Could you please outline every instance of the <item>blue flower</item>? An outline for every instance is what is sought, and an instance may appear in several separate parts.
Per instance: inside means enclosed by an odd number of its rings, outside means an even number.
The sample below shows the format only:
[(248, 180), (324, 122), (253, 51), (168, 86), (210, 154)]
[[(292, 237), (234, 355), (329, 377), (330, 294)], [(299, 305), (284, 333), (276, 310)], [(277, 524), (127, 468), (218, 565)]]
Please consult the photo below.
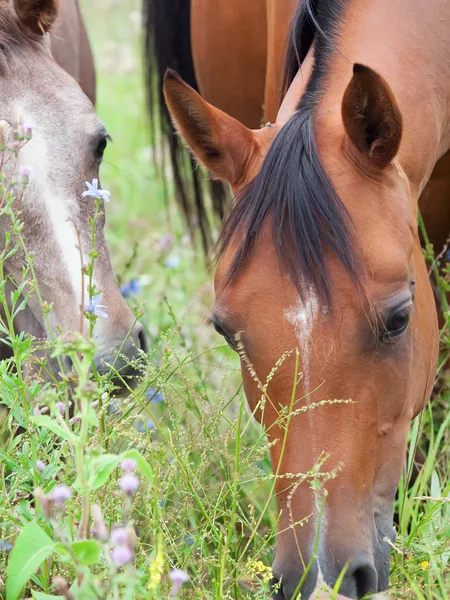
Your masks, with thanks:
[(450, 261), (450, 250), (447, 250), (446, 255), (446, 260), (449, 261)]
[(176, 255), (172, 254), (167, 258), (166, 263), (166, 267), (170, 269), (174, 269), (178, 267), (180, 263), (180, 258)]
[(101, 305), (100, 303), (102, 295), (98, 294), (94, 296), (89, 302), (85, 312), (92, 314), (98, 317), (108, 318), (108, 314), (102, 309), (107, 308), (105, 305)]
[(91, 183), (86, 181), (85, 183), (88, 189), (82, 193), (82, 197), (86, 197), (89, 196), (96, 199), (104, 200), (105, 202), (109, 202), (110, 198), (110, 192), (106, 190), (103, 190), (98, 187), (98, 179), (94, 178)]
[(0, 551), (3, 550), (7, 551), (5, 552), (9, 552), (11, 551), (13, 547), (11, 543), (5, 540), (0, 540)]
[(146, 433), (147, 431), (151, 431), (155, 429), (155, 423), (150, 419), (146, 419), (144, 422), (142, 419), (138, 419), (135, 423), (134, 426), (137, 431), (141, 433)]
[(137, 295), (139, 294), (141, 290), (141, 286), (139, 278), (135, 278), (130, 280), (129, 284), (124, 284), (120, 286), (120, 290), (123, 296), (126, 298)]
[(188, 534), (184, 536), (184, 538), (188, 546), (192, 546), (194, 544), (194, 540), (192, 536)]
[(154, 388), (148, 388), (145, 393), (145, 396), (150, 402), (155, 403), (160, 403), (164, 402), (164, 396), (162, 392)]

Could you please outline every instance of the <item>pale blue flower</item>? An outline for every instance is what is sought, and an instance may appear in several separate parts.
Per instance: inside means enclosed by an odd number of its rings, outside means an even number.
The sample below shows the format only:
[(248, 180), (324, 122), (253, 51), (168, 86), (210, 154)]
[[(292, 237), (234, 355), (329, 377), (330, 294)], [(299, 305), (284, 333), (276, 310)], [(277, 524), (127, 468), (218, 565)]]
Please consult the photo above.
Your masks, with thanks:
[(5, 540), (1, 540), (0, 543), (0, 550), (5, 550), (3, 551), (9, 552), (11, 551), (13, 547), (11, 543)]
[(135, 429), (140, 433), (144, 433), (149, 432), (155, 429), (155, 424), (152, 419), (149, 418), (144, 421), (141, 419), (137, 419), (134, 424)]
[(145, 395), (145, 396), (150, 402), (155, 403), (160, 403), (164, 402), (164, 396), (162, 392), (157, 390), (157, 389), (151, 387), (146, 390)]
[(170, 269), (176, 269), (180, 264), (180, 258), (176, 255), (172, 254), (167, 258), (166, 263), (166, 267)]
[(108, 314), (102, 309), (108, 308), (104, 305), (101, 305), (100, 303), (102, 295), (98, 294), (94, 296), (89, 302), (85, 312), (92, 314), (98, 317), (108, 318)]
[(106, 190), (103, 190), (98, 187), (98, 179), (94, 178), (91, 183), (86, 181), (85, 183), (88, 189), (82, 193), (82, 197), (86, 197), (89, 196), (96, 199), (104, 200), (105, 202), (109, 202), (110, 198), (110, 192)]
[(139, 294), (141, 290), (141, 286), (139, 278), (135, 278), (130, 280), (129, 284), (124, 284), (120, 286), (120, 290), (122, 294), (125, 298), (137, 295)]

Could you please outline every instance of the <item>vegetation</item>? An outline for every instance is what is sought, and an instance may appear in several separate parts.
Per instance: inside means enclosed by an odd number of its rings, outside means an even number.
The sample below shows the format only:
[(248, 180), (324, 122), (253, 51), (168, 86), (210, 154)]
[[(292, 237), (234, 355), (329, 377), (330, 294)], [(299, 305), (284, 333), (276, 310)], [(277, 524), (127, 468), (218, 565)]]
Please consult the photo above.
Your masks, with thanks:
[[(147, 122), (140, 56), (140, 0), (82, 0), (98, 66), (99, 112), (113, 139), (102, 167), (102, 185), (112, 193), (107, 209), (107, 236), (115, 270), (125, 296), (145, 324), (151, 350), (142, 383), (123, 400), (116, 399), (109, 378), (89, 377), (95, 343), (78, 337), (63, 337), (48, 344), (53, 356), (69, 355), (76, 371), (72, 381), (40, 380), (24, 376), (22, 367), (36, 359), (36, 344), (13, 331), (11, 317), (21, 308), (18, 293), (9, 307), (4, 281), (0, 285), (0, 301), (8, 317), (0, 326), (13, 351), (13, 358), (0, 364), (0, 396), (7, 409), (0, 420), (0, 597), (12, 600), (20, 598), (157, 599), (177, 596), (187, 599), (269, 599), (269, 583), (277, 517), (267, 439), (246, 408), (237, 359), (205, 322), (212, 297), (212, 274), (205, 269), (202, 257), (194, 251), (173, 202), (171, 189), (163, 189), (156, 171), (164, 166), (161, 149), (151, 146)], [(442, 355), (436, 395), (423, 414), (413, 422), (409, 439), (407, 475), (401, 482), (396, 507), (399, 534), (392, 548), (391, 597), (440, 600), (450, 597), (450, 471), (449, 450), (450, 392), (445, 367), (450, 351), (448, 320), (441, 333)], [(13, 204), (26, 184), (26, 177), (15, 183), (0, 179), (1, 217), (10, 219), (13, 233), (0, 256), (0, 270), (7, 254), (20, 247), (20, 217)], [(450, 290), (450, 268), (427, 247), (427, 257), (443, 292)], [(408, 487), (416, 445), (427, 459), (414, 485)], [(32, 260), (29, 256), (23, 279), (33, 283)], [(34, 285), (18, 288), (28, 297)], [(90, 319), (100, 318), (93, 309)]]

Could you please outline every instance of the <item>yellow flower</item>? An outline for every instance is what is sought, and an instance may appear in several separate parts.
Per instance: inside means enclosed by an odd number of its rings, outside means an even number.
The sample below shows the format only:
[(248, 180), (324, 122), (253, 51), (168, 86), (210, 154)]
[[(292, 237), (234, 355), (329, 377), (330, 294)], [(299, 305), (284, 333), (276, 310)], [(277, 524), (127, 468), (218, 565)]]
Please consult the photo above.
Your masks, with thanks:
[(149, 567), (149, 580), (147, 588), (151, 593), (156, 593), (160, 584), (163, 572), (164, 572), (164, 565), (165, 561), (163, 543), (160, 537), (157, 542), (157, 546), (156, 555), (153, 560), (151, 560)]
[(425, 560), (420, 563), (420, 567), (422, 570), (426, 570), (428, 568), (429, 564), (429, 562)]
[(248, 563), (248, 569), (250, 574), (256, 576), (257, 579), (261, 580), (265, 583), (268, 583), (272, 578), (272, 572), (271, 567), (267, 566), (261, 561), (251, 560), (250, 559)]

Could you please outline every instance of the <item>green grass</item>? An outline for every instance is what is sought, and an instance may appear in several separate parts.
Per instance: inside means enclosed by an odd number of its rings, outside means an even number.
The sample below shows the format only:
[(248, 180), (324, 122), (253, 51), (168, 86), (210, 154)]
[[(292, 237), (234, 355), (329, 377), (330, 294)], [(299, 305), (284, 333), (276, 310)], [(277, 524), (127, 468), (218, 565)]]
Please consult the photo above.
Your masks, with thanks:
[[(78, 395), (88, 429), (64, 427), (51, 431), (46, 423), (33, 420), (30, 407), (36, 396), (50, 408), (54, 423), (58, 418), (54, 403), (68, 392), (63, 386), (45, 389), (42, 384), (25, 381), (11, 368), (31, 355), (27, 343), (12, 335), (17, 360), (0, 366), (1, 396), (12, 412), (2, 425), (0, 485), (0, 539), (22, 546), (21, 555), (0, 550), (0, 597), (3, 597), (9, 556), (10, 581), (29, 580), (27, 596), (43, 600), (62, 594), (63, 585), (54, 576), (64, 576), (68, 582), (83, 578), (82, 591), (74, 591), (77, 600), (102, 597), (127, 599), (168, 598), (170, 587), (168, 572), (175, 567), (187, 570), (192, 581), (183, 587), (182, 599), (268, 599), (267, 568), (273, 557), (277, 519), (272, 473), (265, 434), (249, 414), (242, 389), (238, 360), (206, 323), (212, 295), (212, 274), (206, 271), (202, 257), (194, 251), (186, 235), (170, 190), (165, 194), (153, 165), (142, 72), (139, 16), (141, 0), (81, 0), (96, 58), (98, 78), (98, 112), (113, 138), (101, 170), (102, 185), (113, 194), (107, 209), (107, 237), (114, 268), (120, 283), (140, 276), (144, 282), (140, 294), (129, 302), (135, 307), (143, 300), (144, 321), (152, 347), (143, 384), (119, 407), (121, 412), (110, 415), (104, 382), (97, 382), (94, 397), (106, 404), (93, 411), (91, 392), (82, 385), (88, 375), (90, 349), (85, 347), (86, 361), (77, 362), (77, 351), (73, 355), (79, 383)], [(416, 443), (427, 453), (427, 464), (411, 490), (401, 484), (396, 510), (400, 515), (399, 535), (392, 553), (391, 598), (443, 600), (449, 597), (450, 522), (449, 407), (448, 381), (443, 381), (443, 392), (412, 426), (409, 458)], [(99, 505), (108, 527), (115, 522), (134, 526), (137, 536), (133, 566), (117, 571), (108, 564), (108, 544), (102, 540), (82, 549), (74, 541), (88, 503)], [(33, 497), (37, 486), (47, 494), (57, 479), (72, 487), (74, 494), (65, 511), (50, 520)], [(137, 458), (141, 487), (131, 500), (119, 493), (116, 454), (131, 452)], [(56, 542), (37, 574), (26, 573), (25, 554), (32, 549), (30, 539), (45, 541), (47, 537)], [(144, 393), (149, 386), (164, 394), (164, 402), (148, 404)], [(154, 431), (134, 427), (137, 418), (154, 421)], [(59, 341), (56, 351), (70, 353), (71, 349)], [(43, 473), (37, 469), (37, 459), (47, 463)], [(180, 260), (173, 269), (167, 265), (168, 258)], [(23, 425), (26, 432), (13, 436), (18, 424)], [(173, 234), (173, 242), (167, 243), (167, 233)]]

